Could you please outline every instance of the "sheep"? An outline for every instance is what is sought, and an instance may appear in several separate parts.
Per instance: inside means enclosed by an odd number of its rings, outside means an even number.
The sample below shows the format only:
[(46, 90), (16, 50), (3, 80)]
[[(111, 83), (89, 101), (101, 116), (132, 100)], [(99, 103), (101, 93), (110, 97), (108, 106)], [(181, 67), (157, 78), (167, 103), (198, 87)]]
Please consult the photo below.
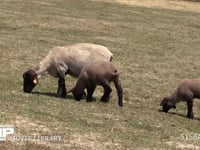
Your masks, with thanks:
[(43, 76), (48, 74), (56, 78), (58, 78), (58, 88), (56, 96), (59, 97), (66, 97), (66, 93), (67, 93), (66, 89), (65, 80), (65, 75), (69, 74), (71, 76), (77, 78), (79, 75), (83, 66), (87, 63), (97, 61), (112, 61), (113, 55), (106, 47), (99, 45), (88, 43), (79, 43), (77, 44), (60, 47), (56, 47), (52, 48), (48, 54), (39, 64), (35, 69), (30, 69), (23, 74), (24, 83), (23, 84), (23, 91), (30, 94), (34, 87), (38, 84), (40, 80)]
[(106, 103), (107, 102), (109, 101), (109, 96), (112, 91), (112, 90), (109, 84), (112, 80), (114, 83), (115, 87), (117, 91), (118, 99), (118, 105), (122, 107), (123, 105), (123, 99), (122, 101), (123, 96), (123, 92), (119, 78), (119, 72), (117, 68), (110, 62), (106, 61), (96, 61), (98, 62), (89, 63), (85, 65), (82, 69), (79, 77), (74, 88), (73, 88), (68, 92), (72, 92), (75, 99), (76, 100), (80, 101), (80, 100), (84, 94), (84, 90), (87, 89), (87, 94), (86, 101), (88, 102), (92, 101), (93, 98), (92, 97), (94, 91), (97, 85), (101, 85), (104, 89), (104, 93), (102, 97), (101, 96), (101, 101)]
[(177, 109), (176, 108), (176, 103), (180, 102), (181, 101), (185, 101), (187, 103), (187, 107), (188, 111), (187, 112), (187, 116), (189, 119), (193, 119), (194, 118), (193, 109), (193, 99), (198, 98), (200, 99), (200, 79), (184, 79), (186, 80), (182, 80), (176, 89), (170, 96), (166, 97), (162, 100), (160, 104), (163, 108), (163, 111), (167, 113), (171, 108)]

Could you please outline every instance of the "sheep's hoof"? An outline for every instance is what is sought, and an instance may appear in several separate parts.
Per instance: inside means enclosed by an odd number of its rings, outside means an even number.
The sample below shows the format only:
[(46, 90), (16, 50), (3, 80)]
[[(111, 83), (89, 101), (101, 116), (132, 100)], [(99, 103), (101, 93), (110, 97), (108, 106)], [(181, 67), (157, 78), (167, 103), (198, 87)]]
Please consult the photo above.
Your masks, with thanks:
[(118, 105), (121, 107), (123, 107), (123, 103), (122, 102), (118, 102)]
[(105, 102), (103, 103), (107, 103), (109, 100), (109, 96), (107, 97), (102, 97), (100, 101)]
[(187, 115), (187, 118), (192, 119), (194, 119), (194, 115)]
[(63, 95), (59, 96), (61, 95), (56, 95), (56, 97), (61, 98), (66, 98), (66, 95)]
[(66, 98), (66, 94), (67, 94), (65, 89), (58, 89), (56, 96), (56, 97), (65, 98)]
[(56, 97), (62, 98), (66, 98), (66, 93), (58, 93), (57, 92)]
[(194, 117), (188, 117), (188, 119), (192, 119), (193, 121)]
[(75, 101), (80, 101), (82, 99), (75, 99)]
[(97, 100), (95, 98), (91, 97), (92, 98), (88, 98), (87, 97), (86, 102), (95, 102)]
[(87, 97), (86, 102), (91, 102), (96, 101), (92, 98), (88, 98)]

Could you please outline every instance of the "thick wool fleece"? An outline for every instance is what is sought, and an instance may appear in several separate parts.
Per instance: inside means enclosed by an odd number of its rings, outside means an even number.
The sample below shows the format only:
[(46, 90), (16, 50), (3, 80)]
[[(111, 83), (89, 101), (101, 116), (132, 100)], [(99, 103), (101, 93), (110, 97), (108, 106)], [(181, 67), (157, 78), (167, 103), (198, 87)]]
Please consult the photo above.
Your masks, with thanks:
[(38, 78), (39, 78), (45, 74), (49, 74), (54, 77), (60, 77), (64, 78), (65, 75), (68, 74), (75, 77), (78, 77), (82, 68), (85, 64), (97, 61), (111, 61), (113, 56), (113, 55), (106, 47), (99, 45), (88, 43), (80, 43), (78, 44), (61, 47), (54, 47), (48, 54), (40, 63), (36, 70), (37, 75), (38, 73)]

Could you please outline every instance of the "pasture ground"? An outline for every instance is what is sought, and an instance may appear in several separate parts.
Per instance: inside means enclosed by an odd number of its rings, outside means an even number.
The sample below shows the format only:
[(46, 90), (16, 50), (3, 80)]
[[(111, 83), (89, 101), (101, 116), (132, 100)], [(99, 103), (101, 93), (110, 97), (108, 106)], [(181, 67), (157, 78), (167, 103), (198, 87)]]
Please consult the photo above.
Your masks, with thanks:
[[(159, 104), (161, 99), (171, 93), (176, 87), (179, 81), (185, 78), (198, 78), (200, 74), (200, 16), (199, 12), (190, 10), (175, 10), (160, 8), (145, 7), (115, 3), (109, 3), (101, 1), (87, 0), (36, 0), (32, 1), (28, 0), (5, 0), (0, 2), (0, 96), (0, 124), (5, 125), (7, 124), (15, 126), (15, 136), (38, 136), (42, 135), (53, 136), (57, 135), (62, 136), (62, 140), (58, 142), (32, 141), (12, 141), (0, 142), (0, 149), (6, 149), (11, 150), (20, 149), (30, 149), (34, 150), (45, 149), (81, 149), (85, 150), (92, 149), (185, 149), (200, 149), (200, 102), (195, 99), (194, 106), (195, 120), (190, 120), (186, 118), (186, 106), (183, 102), (177, 105), (177, 110), (172, 110), (167, 114), (160, 112), (160, 108)], [(24, 71), (38, 64), (41, 59), (48, 53), (49, 49), (55, 46), (72, 44), (81, 42), (88, 42), (100, 44), (107, 46), (113, 53), (114, 57), (113, 63), (117, 64), (121, 72), (121, 79), (124, 91), (124, 107), (120, 109), (117, 105), (117, 97), (113, 85), (113, 91), (109, 103), (105, 104), (98, 102), (103, 90), (100, 87), (95, 93), (96, 102), (88, 103), (84, 101), (78, 102), (74, 101), (70, 95), (65, 99), (61, 99), (54, 97), (57, 87), (57, 81), (50, 77), (46, 77), (34, 90), (34, 94), (25, 94), (22, 90), (22, 75)], [(68, 89), (74, 85), (76, 80), (67, 75), (66, 82)], [(199, 6), (199, 2), (192, 2)]]

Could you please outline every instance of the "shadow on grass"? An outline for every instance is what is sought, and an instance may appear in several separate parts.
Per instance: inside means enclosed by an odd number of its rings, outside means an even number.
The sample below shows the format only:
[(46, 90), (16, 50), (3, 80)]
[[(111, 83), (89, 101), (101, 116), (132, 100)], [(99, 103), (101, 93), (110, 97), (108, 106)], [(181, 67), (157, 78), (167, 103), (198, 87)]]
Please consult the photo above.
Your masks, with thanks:
[[(182, 117), (187, 118), (186, 115), (187, 114), (182, 114), (175, 112), (167, 112), (170, 114)], [(193, 120), (195, 120), (200, 121), (200, 118), (195, 118), (195, 116)], [(189, 118), (188, 117), (188, 119), (189, 119)]]
[(55, 93), (46, 92), (42, 92), (34, 91), (36, 92), (32, 92), (32, 94), (39, 95), (47, 96), (52, 97), (54, 97), (62, 99), (74, 99), (72, 95), (67, 95), (65, 98), (57, 97)]
[[(68, 94), (68, 96), (67, 94), (65, 98), (57, 97), (55, 93), (45, 92), (40, 92), (36, 91), (31, 93), (35, 95), (40, 95), (52, 97), (63, 99), (66, 99), (75, 100), (73, 96)], [(94, 102), (96, 101), (96, 98), (93, 98), (92, 101), (90, 101), (87, 103)], [(86, 100), (86, 98), (84, 95), (82, 99), (80, 100), (83, 101), (81, 100)]]
[[(186, 115), (187, 114), (182, 114), (175, 112), (168, 112), (169, 114), (179, 116), (185, 118), (187, 118)], [(200, 118), (196, 118), (192, 119), (195, 120), (200, 121)], [(166, 113), (162, 111), (163, 110), (157, 110), (160, 112)], [(190, 118), (188, 118), (188, 119), (189, 119)]]

